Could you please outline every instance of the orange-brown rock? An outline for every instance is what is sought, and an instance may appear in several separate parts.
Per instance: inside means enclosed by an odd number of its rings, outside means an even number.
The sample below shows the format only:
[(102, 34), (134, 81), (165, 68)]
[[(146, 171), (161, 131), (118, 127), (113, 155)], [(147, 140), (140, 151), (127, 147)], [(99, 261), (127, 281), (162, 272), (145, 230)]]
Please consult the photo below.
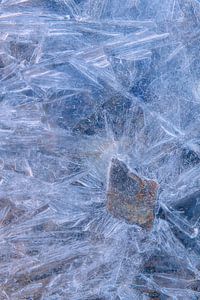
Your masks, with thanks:
[(112, 158), (109, 174), (109, 180), (107, 194), (107, 209), (113, 216), (117, 218), (122, 219), (131, 224), (136, 224), (141, 226), (147, 229), (151, 228), (153, 223), (154, 217), (154, 209), (158, 187), (158, 183), (156, 181), (147, 179), (141, 177), (137, 174), (130, 171), (124, 162), (116, 158)]

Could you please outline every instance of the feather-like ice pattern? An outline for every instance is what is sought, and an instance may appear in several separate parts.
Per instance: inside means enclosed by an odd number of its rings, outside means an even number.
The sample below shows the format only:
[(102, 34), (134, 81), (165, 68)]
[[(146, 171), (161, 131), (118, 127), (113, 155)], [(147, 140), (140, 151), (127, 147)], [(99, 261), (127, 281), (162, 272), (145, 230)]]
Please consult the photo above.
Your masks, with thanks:
[[(195, 0), (0, 0), (0, 231), (0, 300), (139, 300), (150, 299), (195, 300), (200, 299), (200, 194), (200, 74), (199, 70), (200, 12), (200, 2)], [(154, 217), (148, 230), (138, 225), (147, 223), (150, 198)], [(110, 171), (114, 160), (122, 167), (115, 170), (116, 174)], [(127, 222), (134, 212), (133, 220), (139, 220), (138, 224)]]

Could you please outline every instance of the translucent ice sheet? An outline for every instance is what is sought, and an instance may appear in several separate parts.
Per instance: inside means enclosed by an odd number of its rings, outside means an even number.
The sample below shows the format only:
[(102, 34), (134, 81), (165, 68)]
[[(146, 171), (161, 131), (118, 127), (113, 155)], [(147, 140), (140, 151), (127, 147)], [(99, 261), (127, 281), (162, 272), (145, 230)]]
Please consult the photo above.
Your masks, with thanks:
[(0, 0), (0, 300), (145, 300), (149, 299), (200, 300), (200, 73), (200, 1), (194, 0)]

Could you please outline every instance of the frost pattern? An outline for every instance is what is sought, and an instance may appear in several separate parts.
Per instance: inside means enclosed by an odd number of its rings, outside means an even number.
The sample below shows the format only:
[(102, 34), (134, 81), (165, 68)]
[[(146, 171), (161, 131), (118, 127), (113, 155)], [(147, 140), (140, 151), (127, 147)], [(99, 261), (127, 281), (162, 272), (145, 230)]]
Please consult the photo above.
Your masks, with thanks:
[[(0, 0), (0, 223), (0, 300), (40, 300), (141, 300), (149, 299), (200, 300), (200, 174), (199, 170), (200, 154), (200, 64), (200, 1), (194, 0)], [(149, 233), (135, 224), (129, 224), (113, 216), (106, 208), (106, 196), (110, 164), (113, 158), (121, 160), (132, 170), (143, 177), (159, 182), (159, 190), (153, 228)]]

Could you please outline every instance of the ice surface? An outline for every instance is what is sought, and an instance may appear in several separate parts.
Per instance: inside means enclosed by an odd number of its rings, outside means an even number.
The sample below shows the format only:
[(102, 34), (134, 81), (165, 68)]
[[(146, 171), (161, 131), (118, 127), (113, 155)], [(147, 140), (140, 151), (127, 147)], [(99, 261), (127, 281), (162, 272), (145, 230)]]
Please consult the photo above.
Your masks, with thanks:
[[(0, 0), (0, 218), (0, 300), (144, 300), (149, 299), (200, 300), (200, 133), (200, 1), (194, 0)], [(109, 184), (113, 187), (114, 174), (110, 172), (113, 159), (123, 164), (142, 185), (140, 197), (144, 204), (144, 215), (150, 213), (153, 217), (151, 230), (144, 230), (137, 221), (129, 223), (119, 201), (113, 210), (108, 208)], [(116, 188), (119, 197), (125, 197), (126, 203), (135, 199), (134, 183), (130, 178), (125, 180), (117, 175)], [(156, 183), (156, 193), (149, 188), (152, 182)], [(121, 192), (123, 196), (119, 193), (120, 184), (124, 184)], [(146, 204), (153, 199), (150, 207)], [(139, 212), (136, 209), (135, 221)]]

